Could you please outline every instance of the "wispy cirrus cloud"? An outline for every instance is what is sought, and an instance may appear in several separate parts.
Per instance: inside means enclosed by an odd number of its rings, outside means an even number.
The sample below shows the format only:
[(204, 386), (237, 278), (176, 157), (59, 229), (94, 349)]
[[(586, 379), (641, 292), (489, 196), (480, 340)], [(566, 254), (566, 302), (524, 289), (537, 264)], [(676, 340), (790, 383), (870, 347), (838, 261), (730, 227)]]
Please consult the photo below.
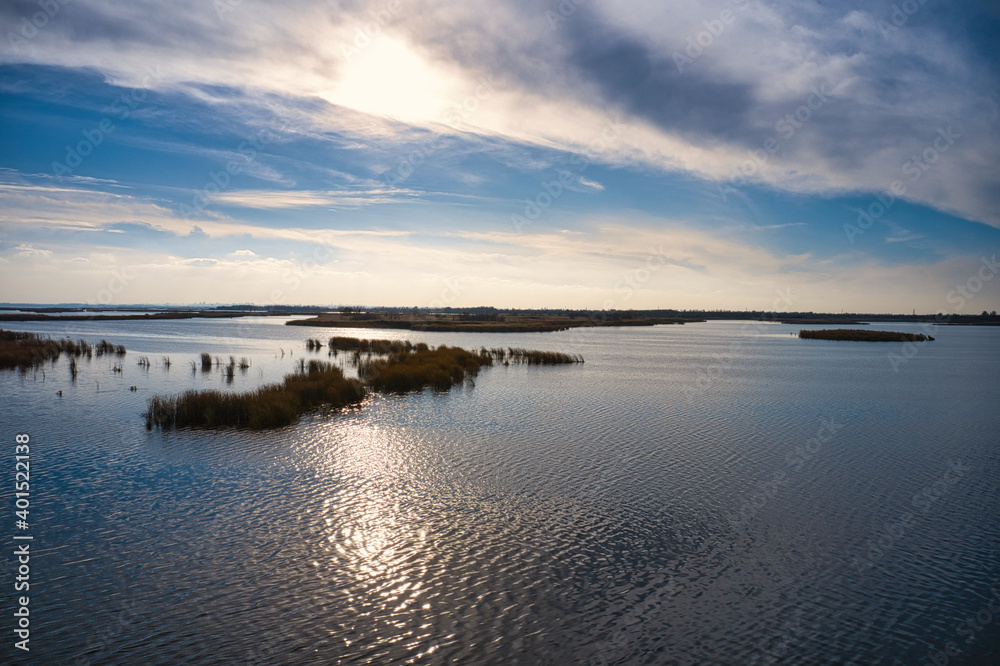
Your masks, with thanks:
[(398, 202), (420, 195), (414, 190), (377, 189), (365, 191), (258, 190), (243, 190), (223, 193), (211, 197), (211, 201), (216, 204), (263, 209), (302, 208), (317, 206), (330, 207), (355, 207)]

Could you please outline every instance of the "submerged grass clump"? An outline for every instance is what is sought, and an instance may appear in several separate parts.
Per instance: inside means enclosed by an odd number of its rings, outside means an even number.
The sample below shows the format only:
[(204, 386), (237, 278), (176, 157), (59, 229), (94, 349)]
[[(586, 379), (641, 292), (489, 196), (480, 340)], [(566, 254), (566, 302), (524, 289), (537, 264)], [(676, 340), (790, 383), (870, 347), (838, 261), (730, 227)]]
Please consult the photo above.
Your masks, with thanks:
[(121, 356), (125, 355), (126, 351), (124, 345), (114, 345), (106, 340), (102, 339), (98, 344), (94, 346), (94, 352), (97, 357), (100, 357), (106, 354)]
[(506, 364), (549, 365), (583, 363), (583, 356), (555, 352), (532, 350), (520, 348), (488, 348), (482, 347), (479, 353), (488, 355), (496, 362)]
[[(286, 375), (282, 383), (269, 385), (247, 393), (215, 391), (188, 391), (178, 396), (157, 396), (150, 399), (145, 414), (147, 428), (213, 427), (232, 426), (259, 429), (290, 425), (300, 414), (325, 404), (337, 408), (360, 402), (368, 391), (403, 393), (431, 388), (445, 392), (457, 384), (472, 380), (483, 366), (492, 366), (496, 361), (542, 365), (584, 362), (581, 356), (511, 348), (473, 351), (447, 346), (432, 348), (423, 343), (395, 340), (365, 340), (335, 337), (329, 340), (330, 352), (349, 351), (361, 380), (345, 378), (338, 366), (323, 361), (299, 359), (294, 373)], [(227, 382), (232, 382), (236, 360), (231, 356), (229, 364), (222, 367)]]
[(375, 354), (393, 354), (408, 353), (413, 351), (426, 352), (430, 348), (424, 343), (414, 344), (408, 341), (402, 340), (374, 339), (359, 339), (347, 337), (335, 337), (329, 338), (328, 345), (331, 351), (351, 351)]
[(360, 402), (364, 396), (364, 388), (358, 380), (345, 378), (340, 369), (331, 364), (318, 361), (310, 361), (305, 372), (286, 375), (282, 383), (267, 385), (251, 392), (237, 393), (213, 390), (203, 391), (188, 391), (178, 396), (155, 396), (149, 400), (145, 416), (147, 428), (215, 427), (232, 426), (256, 429), (275, 428), (291, 424), (303, 413), (323, 405), (337, 408)]
[(799, 337), (805, 339), (811, 339), (859, 341), (869, 341), (878, 342), (882, 341), (897, 342), (905, 342), (910, 341), (914, 342), (933, 341), (934, 337), (921, 334), (915, 334), (899, 332), (870, 330), (848, 329), (825, 329), (812, 331), (806, 330), (799, 330)]

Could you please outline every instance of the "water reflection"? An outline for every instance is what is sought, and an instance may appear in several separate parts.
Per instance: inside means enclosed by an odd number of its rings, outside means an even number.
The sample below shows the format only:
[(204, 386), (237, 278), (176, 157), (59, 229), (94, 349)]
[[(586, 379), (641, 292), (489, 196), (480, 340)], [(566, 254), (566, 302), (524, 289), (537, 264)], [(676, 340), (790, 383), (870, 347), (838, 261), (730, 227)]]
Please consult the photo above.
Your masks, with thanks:
[[(273, 432), (145, 432), (140, 415), (147, 395), (196, 388), (244, 390), (279, 378), (307, 355), (300, 337), (332, 334), (263, 324), (257, 334), (235, 336), (229, 322), (176, 322), (141, 329), (81, 322), (73, 337), (105, 338), (132, 348), (118, 374), (110, 361), (81, 361), (76, 385), (65, 366), (45, 376), (0, 375), (5, 410), (39, 440), (39, 534), (46, 542), (39, 662), (148, 663), (731, 663), (920, 662), (951, 639), (962, 615), (979, 611), (1000, 563), (999, 414), (1000, 331), (952, 327), (897, 374), (887, 364), (885, 348), (803, 345), (778, 324), (775, 334), (743, 334), (739, 323), (642, 330), (598, 330), (584, 337), (413, 335), (431, 344), (541, 346), (585, 355), (587, 364), (571, 369), (494, 368), (480, 373), (474, 389), (370, 399), (358, 409), (310, 415), (294, 426)], [(894, 527), (953, 458), (971, 469), (900, 535)], [(187, 372), (202, 354), (249, 359), (252, 372), (236, 373), (230, 388), (221, 370)], [(791, 471), (789, 457), (815, 437), (823, 418), (843, 425)], [(893, 542), (860, 578), (851, 560), (887, 534)], [(972, 662), (996, 656), (996, 632), (982, 631), (964, 653)], [(175, 368), (146, 371), (136, 359), (169, 355)], [(121, 631), (107, 632), (123, 609), (137, 608)], [(88, 637), (106, 637), (88, 658)]]

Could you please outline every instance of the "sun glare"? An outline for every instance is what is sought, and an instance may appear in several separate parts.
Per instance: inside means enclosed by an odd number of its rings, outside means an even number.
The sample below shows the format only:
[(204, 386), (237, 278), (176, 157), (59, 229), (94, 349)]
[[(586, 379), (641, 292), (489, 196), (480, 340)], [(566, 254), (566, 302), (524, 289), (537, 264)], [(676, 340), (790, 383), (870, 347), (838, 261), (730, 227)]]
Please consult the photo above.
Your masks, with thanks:
[(322, 97), (333, 103), (374, 114), (396, 118), (407, 122), (440, 121), (443, 113), (451, 105), (455, 86), (454, 77), (443, 71), (435, 69), (402, 41), (381, 34), (364, 48), (353, 54), (343, 71), (343, 76), (335, 89)]

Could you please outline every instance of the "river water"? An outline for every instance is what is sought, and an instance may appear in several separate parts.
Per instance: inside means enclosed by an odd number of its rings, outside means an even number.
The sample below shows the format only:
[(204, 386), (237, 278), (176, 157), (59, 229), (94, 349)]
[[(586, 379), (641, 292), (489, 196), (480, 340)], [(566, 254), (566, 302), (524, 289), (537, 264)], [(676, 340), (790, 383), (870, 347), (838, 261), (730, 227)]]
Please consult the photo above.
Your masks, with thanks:
[[(794, 338), (798, 325), (733, 322), (519, 334), (470, 334), (289, 327), (281, 317), (227, 320), (15, 323), (3, 327), (126, 345), (128, 355), (82, 360), (74, 383), (65, 358), (34, 373), (0, 372), (1, 432), (9, 468), (3, 491), (9, 545), (15, 533), (31, 535), (31, 653), (14, 650), (13, 545), (7, 548), (3, 654), (36, 664), (392, 663), (615, 664), (895, 664), (1000, 662), (1000, 541), (1000, 328), (939, 326), (928, 344), (827, 342)], [(148, 396), (200, 387), (241, 391), (282, 378), (302, 358), (327, 358), (305, 350), (304, 339), (332, 335), (395, 338), (468, 347), (513, 346), (583, 354), (585, 365), (484, 368), (472, 386), (400, 396), (371, 396), (359, 409), (307, 415), (292, 427), (268, 431), (146, 431), (141, 414)], [(14, 529), (13, 458), (16, 433), (31, 436), (30, 530)], [(191, 366), (201, 352), (252, 361), (233, 381)], [(871, 325), (917, 333), (917, 324)]]

